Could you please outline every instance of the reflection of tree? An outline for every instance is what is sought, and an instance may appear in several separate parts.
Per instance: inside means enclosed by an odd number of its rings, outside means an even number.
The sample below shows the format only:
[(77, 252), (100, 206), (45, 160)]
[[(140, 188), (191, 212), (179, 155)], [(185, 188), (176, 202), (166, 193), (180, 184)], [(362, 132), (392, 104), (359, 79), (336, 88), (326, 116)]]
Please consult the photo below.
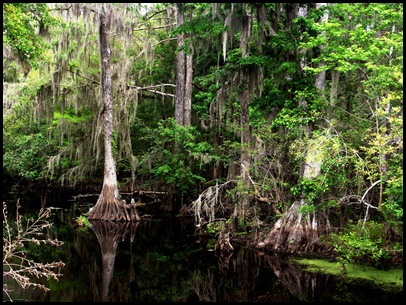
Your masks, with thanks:
[(217, 287), (215, 278), (214, 271), (210, 269), (207, 269), (208, 272), (207, 275), (202, 275), (200, 270), (196, 270), (192, 278), (192, 284), (195, 292), (199, 298), (199, 301), (208, 302), (217, 302), (217, 291), (216, 287)]
[(101, 297), (100, 301), (104, 302), (108, 301), (108, 289), (113, 275), (115, 259), (118, 243), (119, 241), (123, 241), (128, 231), (130, 231), (131, 241), (133, 240), (136, 228), (138, 226), (138, 222), (124, 222), (120, 223), (103, 221), (90, 221), (92, 225), (92, 228), (100, 244), (102, 256), (102, 276)]
[(226, 253), (222, 251), (214, 253), (218, 264), (218, 269), (208, 268), (207, 273), (203, 272), (199, 269), (194, 272), (192, 283), (194, 290), (200, 301), (209, 302), (247, 302), (252, 299), (252, 295), (256, 295), (257, 284), (260, 280), (260, 273), (262, 266), (258, 261), (260, 258), (256, 256), (255, 252), (245, 249), (241, 249), (231, 253)]
[(281, 281), (284, 287), (287, 288), (294, 297), (301, 301), (316, 301), (320, 298), (319, 294), (324, 290), (324, 286), (327, 282), (326, 276), (320, 274), (307, 272), (297, 264), (289, 263), (284, 259), (280, 258), (277, 254), (264, 256), (265, 262), (270, 266), (274, 273)]
[(320, 294), (325, 293), (327, 280), (325, 275), (316, 274), (304, 271), (300, 266), (287, 261), (286, 257), (282, 257), (276, 254), (270, 254), (260, 253), (241, 248), (230, 255), (225, 255), (221, 252), (216, 255), (218, 265), (218, 269), (207, 268), (207, 273), (199, 269), (194, 272), (192, 283), (194, 290), (200, 301), (209, 302), (246, 302), (250, 301), (267, 302), (280, 302), (305, 301), (320, 300)]

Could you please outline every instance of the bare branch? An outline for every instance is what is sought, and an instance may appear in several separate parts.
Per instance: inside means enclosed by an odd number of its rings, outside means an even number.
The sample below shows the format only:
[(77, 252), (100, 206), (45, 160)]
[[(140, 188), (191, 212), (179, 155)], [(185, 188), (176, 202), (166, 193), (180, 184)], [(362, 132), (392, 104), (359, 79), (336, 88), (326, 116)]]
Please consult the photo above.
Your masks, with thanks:
[(149, 92), (158, 94), (163, 96), (172, 97), (173, 99), (174, 95), (174, 94), (165, 93), (157, 91), (151, 90), (145, 90)]
[(153, 17), (154, 16), (158, 14), (162, 13), (166, 11), (166, 9), (163, 10), (155, 12), (150, 16), (145, 19), (145, 21), (147, 21)]
[[(175, 36), (174, 38), (170, 38), (162, 40), (152, 45), (152, 47), (154, 47), (159, 44), (163, 42), (174, 40), (178, 39)], [(138, 58), (139, 58), (143, 53), (144, 55), (145, 49), (141, 51), (134, 59), (134, 61)]]
[(155, 88), (159, 87), (166, 86), (176, 87), (176, 85), (170, 84), (162, 84), (158, 85), (145, 87), (140, 87), (136, 86), (128, 85), (128, 87), (137, 89), (138, 90), (144, 90), (153, 93), (158, 94), (164, 96), (170, 97), (174, 97), (174, 94), (166, 93), (154, 90), (148, 89), (151, 88)]
[(230, 180), (221, 184), (216, 183), (216, 185), (208, 187), (205, 191), (202, 192), (196, 200), (192, 202), (192, 207), (194, 211), (195, 220), (197, 228), (200, 228), (207, 223), (214, 221), (216, 213), (218, 209), (224, 209), (221, 200), (221, 191), (227, 184), (237, 182), (234, 180)]
[(174, 24), (171, 24), (160, 26), (155, 27), (151, 28), (142, 28), (134, 29), (134, 31), (150, 30), (153, 29), (158, 29), (174, 26), (176, 26), (176, 23), (172, 23)]
[(144, 87), (137, 87), (137, 90), (144, 90), (151, 89), (164, 86), (170, 86), (176, 88), (176, 85), (174, 84), (158, 84), (160, 85), (156, 85)]
[[(372, 184), (366, 191), (363, 196), (362, 195), (361, 201), (364, 202), (364, 199), (368, 192), (377, 184), (381, 182), (381, 180), (378, 180)], [(370, 206), (373, 207), (370, 205), (367, 205), (367, 209), (365, 215), (363, 225), (364, 227), (368, 214), (369, 208)], [(376, 208), (375, 206), (374, 208)]]
[(55, 8), (51, 9), (48, 10), (50, 11), (56, 11), (65, 10), (69, 10), (72, 6), (74, 4), (71, 4), (71, 5), (67, 7), (57, 6)]
[(70, 70), (68, 71), (70, 72), (77, 75), (78, 76), (90, 81), (91, 81), (96, 84), (100, 85), (100, 82), (97, 81), (93, 79), (88, 78), (82, 75), (77, 72)]

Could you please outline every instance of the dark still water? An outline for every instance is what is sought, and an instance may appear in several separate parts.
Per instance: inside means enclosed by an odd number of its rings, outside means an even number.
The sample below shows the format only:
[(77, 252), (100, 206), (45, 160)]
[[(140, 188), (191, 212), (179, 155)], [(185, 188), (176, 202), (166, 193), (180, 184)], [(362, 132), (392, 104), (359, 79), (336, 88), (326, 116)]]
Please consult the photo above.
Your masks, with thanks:
[[(89, 208), (89, 204), (77, 205), (69, 195), (44, 193), (26, 197), (20, 199), (22, 214), (46, 206), (60, 207), (53, 211), (52, 221), (55, 225), (47, 233), (48, 237), (63, 241), (64, 245), (58, 248), (43, 246), (32, 253), (38, 261), (49, 262), (61, 260), (67, 265), (59, 271), (64, 275), (57, 281), (42, 282), (52, 290), (46, 293), (37, 288), (24, 290), (9, 280), (3, 279), (15, 290), (9, 294), (16, 301), (61, 302), (97, 302), (101, 301), (118, 302), (183, 302), (187, 301), (206, 302), (212, 301), (235, 302), (245, 301), (252, 302), (337, 301), (353, 301), (396, 302), (402, 300), (403, 291), (387, 291), (369, 281), (353, 281), (340, 277), (308, 272), (298, 265), (288, 261), (288, 257), (261, 253), (236, 246), (234, 253), (227, 255), (218, 255), (212, 250), (211, 241), (202, 239), (195, 235), (193, 219), (176, 217), (168, 215), (135, 223), (120, 223), (93, 222), (93, 228), (87, 229), (74, 227), (74, 219)], [(5, 201), (12, 207), (15, 203), (15, 196), (9, 195)], [(3, 301), (9, 300), (3, 293)]]

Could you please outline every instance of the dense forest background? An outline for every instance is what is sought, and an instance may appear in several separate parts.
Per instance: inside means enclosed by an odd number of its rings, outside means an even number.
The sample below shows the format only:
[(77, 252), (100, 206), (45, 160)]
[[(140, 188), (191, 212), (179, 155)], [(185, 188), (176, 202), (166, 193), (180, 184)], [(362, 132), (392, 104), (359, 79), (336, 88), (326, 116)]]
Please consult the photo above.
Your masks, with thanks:
[[(270, 227), (286, 215), (303, 215), (324, 214), (315, 218), (324, 228), (346, 230), (344, 235), (332, 235), (337, 249), (358, 236), (374, 243), (363, 247), (372, 253), (377, 249), (384, 249), (387, 256), (403, 247), (403, 3), (162, 3), (146, 4), (114, 3), (109, 6), (111, 14), (111, 76), (114, 122), (112, 144), (120, 192), (157, 191), (168, 194), (167, 210), (189, 209), (201, 225), (212, 225), (219, 216), (232, 221), (223, 223), (223, 229), (229, 225), (235, 232), (254, 228), (259, 242), (264, 227), (268, 229), (265, 245), (276, 233)], [(103, 132), (99, 45), (99, 15), (101, 4), (73, 3), (44, 4), (3, 3), (3, 173), (7, 179), (25, 181), (36, 187), (55, 186), (85, 191), (100, 190), (103, 181), (104, 159)], [(291, 224), (305, 221), (297, 218), (284, 221)], [(315, 220), (306, 227), (315, 227)]]

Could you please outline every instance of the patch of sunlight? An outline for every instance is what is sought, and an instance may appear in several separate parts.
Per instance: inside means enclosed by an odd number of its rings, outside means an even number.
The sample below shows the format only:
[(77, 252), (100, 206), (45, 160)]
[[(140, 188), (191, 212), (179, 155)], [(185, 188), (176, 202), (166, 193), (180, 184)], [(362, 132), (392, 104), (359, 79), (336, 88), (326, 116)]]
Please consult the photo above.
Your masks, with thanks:
[(291, 260), (301, 265), (306, 266), (306, 271), (314, 272), (318, 272), (330, 274), (335, 275), (342, 275), (349, 278), (362, 279), (370, 280), (380, 284), (388, 284), (395, 285), (398, 287), (403, 287), (403, 268), (392, 268), (388, 270), (379, 270), (373, 267), (368, 266), (364, 266), (356, 264), (346, 264), (346, 272), (344, 273), (337, 262), (331, 262), (327, 260), (323, 259), (294, 258)]

